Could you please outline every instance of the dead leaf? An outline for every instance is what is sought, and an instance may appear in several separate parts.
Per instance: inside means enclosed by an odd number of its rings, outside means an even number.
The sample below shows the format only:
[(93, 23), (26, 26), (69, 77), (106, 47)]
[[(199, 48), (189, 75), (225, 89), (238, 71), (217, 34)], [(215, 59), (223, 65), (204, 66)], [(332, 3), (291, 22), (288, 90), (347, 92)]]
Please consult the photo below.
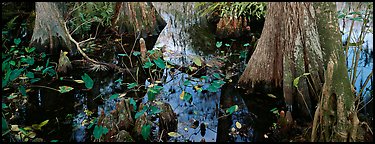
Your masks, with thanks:
[(235, 124), (238, 129), (241, 129), (242, 126), (240, 122), (239, 124), (238, 120)]
[(168, 135), (172, 137), (178, 137), (182, 135), (176, 132), (169, 132)]
[(180, 99), (183, 100), (185, 93), (185, 91), (182, 91), (181, 95), (180, 93)]

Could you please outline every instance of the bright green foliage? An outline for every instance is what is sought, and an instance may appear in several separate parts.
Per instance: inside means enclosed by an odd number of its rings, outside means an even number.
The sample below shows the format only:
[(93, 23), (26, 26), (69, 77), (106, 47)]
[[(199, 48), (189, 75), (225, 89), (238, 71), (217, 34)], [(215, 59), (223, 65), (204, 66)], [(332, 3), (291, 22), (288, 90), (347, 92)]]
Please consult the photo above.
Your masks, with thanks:
[(161, 112), (163, 111), (158, 108), (154, 106), (150, 106), (150, 114), (153, 114), (151, 115), (156, 114)]
[(25, 87), (23, 86), (19, 86), (19, 90), (23, 96), (27, 96), (26, 93)]
[(163, 61), (160, 57), (157, 59), (152, 61), (154, 61), (154, 62), (157, 66), (158, 67), (162, 69), (164, 69), (166, 66), (165, 61), (164, 63), (164, 59)]
[(101, 126), (96, 125), (94, 129), (93, 134), (95, 138), (96, 139), (100, 139), (103, 134), (107, 134), (108, 132), (108, 128)]
[(216, 43), (216, 47), (219, 48), (222, 46), (222, 42), (221, 41), (217, 41)]
[(189, 101), (192, 97), (192, 95), (191, 94), (186, 92), (184, 95), (183, 99), (186, 101)]
[(111, 95), (109, 99), (115, 99), (119, 97), (119, 94), (116, 93), (116, 94)]
[(194, 57), (193, 61), (195, 65), (196, 64), (197, 66), (201, 66), (202, 64), (200, 57)]
[(147, 61), (143, 67), (144, 68), (149, 68), (153, 66), (155, 64), (151, 63), (153, 62)]
[(80, 77), (82, 78), (82, 79), (85, 83), (86, 88), (91, 89), (93, 86), (94, 82), (93, 81), (88, 74), (84, 73), (84, 75)]
[(139, 51), (134, 51), (133, 54), (135, 56), (137, 56), (141, 54)]
[(73, 87), (67, 86), (59, 86), (59, 92), (61, 93), (65, 93), (70, 91), (74, 89)]
[(151, 126), (148, 124), (142, 126), (141, 134), (144, 139), (147, 140), (150, 134), (151, 130)]
[(226, 113), (229, 114), (229, 115), (238, 110), (238, 105), (234, 105), (232, 106), (226, 110)]
[(42, 127), (46, 125), (49, 121), (50, 120), (46, 120), (44, 121), (39, 124), (34, 124), (33, 123), (32, 128), (36, 130), (41, 130)]
[(133, 107), (134, 112), (137, 108), (136, 102), (135, 102), (133, 98), (130, 98), (129, 102)]
[(138, 86), (138, 84), (134, 82), (135, 83), (131, 83), (127, 85), (129, 90), (130, 89), (131, 89), (137, 86)]

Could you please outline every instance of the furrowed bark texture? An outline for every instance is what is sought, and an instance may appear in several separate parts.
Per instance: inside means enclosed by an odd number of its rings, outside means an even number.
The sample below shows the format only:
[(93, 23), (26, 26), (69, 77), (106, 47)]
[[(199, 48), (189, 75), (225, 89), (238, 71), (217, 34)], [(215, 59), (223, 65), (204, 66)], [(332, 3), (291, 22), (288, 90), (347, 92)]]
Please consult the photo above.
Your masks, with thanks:
[(157, 35), (162, 30), (158, 28), (161, 26), (165, 26), (166, 23), (164, 21), (157, 12), (154, 7), (150, 2), (123, 2), (121, 3), (116, 3), (115, 11), (115, 15), (112, 20), (113, 24), (113, 26), (117, 29), (119, 33), (129, 32), (130, 33), (136, 32), (140, 32), (142, 37), (145, 38), (149, 35)]
[(324, 66), (327, 66), (327, 70), (323, 90), (318, 106), (317, 115), (316, 113), (313, 125), (313, 131), (311, 137), (311, 141), (333, 141), (337, 142), (352, 141), (358, 141), (359, 139), (357, 136), (359, 122), (355, 108), (354, 94), (351, 90), (350, 83), (348, 77), (347, 69), (345, 63), (345, 58), (342, 46), (341, 37), (338, 26), (335, 3), (314, 3), (314, 7), (317, 15), (317, 24), (322, 48), (324, 51)]
[[(245, 87), (251, 88), (261, 82), (278, 87), (282, 87), (285, 100), (288, 105), (292, 105), (294, 100), (298, 101), (297, 108), (304, 117), (310, 117), (312, 109), (312, 104), (311, 100), (316, 100), (317, 93), (319, 93), (322, 85), (323, 70), (322, 63), (322, 51), (319, 44), (319, 39), (315, 22), (315, 13), (310, 3), (297, 3), (291, 2), (285, 3), (274, 3), (270, 2), (267, 7), (267, 13), (261, 37), (258, 42), (256, 49), (249, 61), (247, 67), (239, 80), (239, 84)], [(293, 85), (293, 80), (305, 73), (311, 73), (307, 76), (301, 77), (298, 84), (298, 91)]]
[(65, 3), (61, 2), (36, 2), (35, 5), (36, 13), (35, 24), (31, 41), (30, 45), (39, 48), (46, 48), (44, 49), (50, 48), (50, 53), (59, 54), (60, 50), (64, 48), (68, 50), (72, 50), (71, 47), (71, 43), (68, 37), (68, 33), (64, 30), (64, 15), (67, 9)]

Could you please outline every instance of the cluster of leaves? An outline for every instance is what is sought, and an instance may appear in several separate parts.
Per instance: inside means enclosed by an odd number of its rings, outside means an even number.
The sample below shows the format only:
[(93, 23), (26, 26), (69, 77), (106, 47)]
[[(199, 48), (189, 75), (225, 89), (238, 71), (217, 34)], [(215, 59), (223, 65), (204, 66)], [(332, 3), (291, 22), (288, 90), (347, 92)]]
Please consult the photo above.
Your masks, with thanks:
[(8, 32), (14, 30), (14, 19), (7, 23), (7, 26), (2, 29), (2, 41), (3, 39), (2, 47), (4, 48), (2, 52), (2, 89), (5, 93), (2, 97), (2, 128), (3, 136), (10, 134), (11, 140), (18, 141), (28, 141), (34, 139), (36, 134), (33, 130), (41, 130), (41, 127), (48, 123), (48, 120), (39, 124), (35, 124), (30, 127), (26, 127), (22, 128), (17, 125), (11, 124), (8, 122), (8, 118), (15, 116), (16, 110), (20, 108), (21, 105), (25, 105), (27, 101), (28, 97), (27, 93), (31, 90), (30, 85), (39, 81), (43, 78), (48, 77), (52, 77), (56, 75), (56, 71), (54, 70), (54, 66), (50, 66), (49, 59), (47, 61), (45, 65), (36, 65), (36, 63), (40, 61), (44, 61), (46, 57), (46, 53), (40, 53), (38, 54), (35, 52), (36, 48), (34, 47), (28, 47), (23, 45), (21, 38), (8, 39), (11, 37)]
[(71, 11), (73, 12), (72, 15), (73, 18), (68, 21), (68, 26), (72, 29), (81, 28), (77, 31), (81, 34), (85, 34), (91, 30), (93, 25), (93, 23), (98, 23), (103, 26), (107, 27), (111, 26), (111, 17), (113, 14), (113, 3), (109, 2), (72, 2), (71, 4), (70, 2)]
[(204, 9), (198, 12), (202, 15), (201, 16), (209, 14), (211, 14), (216, 11), (219, 11), (221, 17), (225, 15), (230, 16), (235, 16), (233, 17), (238, 18), (241, 16), (246, 17), (251, 15), (252, 16), (256, 16), (256, 18), (260, 18), (265, 16), (266, 4), (265, 2), (207, 2), (201, 2), (195, 6), (197, 7), (207, 5), (209, 5)]

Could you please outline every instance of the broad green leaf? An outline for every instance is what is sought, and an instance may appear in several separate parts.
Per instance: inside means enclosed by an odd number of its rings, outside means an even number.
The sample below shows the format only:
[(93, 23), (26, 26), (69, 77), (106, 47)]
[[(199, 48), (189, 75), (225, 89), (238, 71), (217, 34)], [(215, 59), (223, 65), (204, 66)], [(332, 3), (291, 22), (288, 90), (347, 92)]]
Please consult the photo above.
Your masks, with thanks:
[(222, 46), (222, 42), (221, 41), (217, 41), (219, 42), (216, 42), (216, 47), (219, 48)]
[(212, 84), (211, 83), (207, 89), (209, 92), (217, 92), (219, 88), (218, 88)]
[(13, 66), (15, 66), (16, 62), (15, 64), (15, 61), (11, 60), (10, 62), (9, 60), (9, 64)]
[(80, 77), (82, 78), (82, 79), (85, 83), (86, 88), (91, 89), (93, 86), (94, 82), (93, 81), (88, 74), (84, 73), (84, 75)]
[(133, 98), (130, 98), (129, 102), (133, 107), (134, 112), (137, 108), (136, 102), (135, 102)]
[(114, 82), (116, 83), (120, 83), (121, 84), (122, 83), (122, 79), (120, 78), (119, 78)]
[(184, 85), (186, 86), (190, 84), (190, 81), (189, 80), (185, 80), (183, 84)]
[(23, 86), (19, 86), (19, 90), (23, 96), (27, 96), (26, 93), (26, 91), (24, 87)]
[(16, 79), (22, 72), (24, 69), (16, 69), (12, 71), (9, 77), (10, 80), (12, 81)]
[(100, 138), (102, 134), (102, 127), (97, 125), (94, 127), (94, 129), (93, 134), (95, 138), (96, 139), (100, 139)]
[(148, 107), (146, 106), (144, 106), (143, 109), (135, 114), (135, 119), (137, 119), (147, 111)]
[(238, 105), (234, 105), (232, 106), (226, 110), (226, 113), (230, 114), (229, 115), (238, 110)]
[(29, 72), (25, 75), (29, 78), (34, 78), (34, 73), (33, 72)]
[(58, 140), (52, 140), (49, 142), (58, 142)]
[(30, 83), (34, 83), (42, 79), (38, 78), (33, 78), (35, 79), (31, 79), (30, 82)]
[(8, 106), (4, 103), (2, 103), (2, 109), (8, 108)]
[(9, 129), (8, 126), (8, 124), (5, 118), (3, 116), (2, 118), (2, 131), (3, 133)]
[(151, 130), (151, 126), (148, 124), (144, 125), (143, 124), (141, 132), (142, 136), (145, 140), (147, 140), (149, 136), (151, 131), (149, 130)]
[(197, 66), (201, 66), (202, 65), (200, 57), (194, 57), (193, 61)]
[(28, 54), (29, 53), (33, 52), (36, 48), (34, 47), (28, 48), (30, 47), (26, 47), (25, 50)]
[(241, 51), (240, 54), (239, 58), (241, 59), (242, 58), (246, 58), (247, 56), (247, 50), (243, 50), (245, 51)]
[(224, 45), (228, 47), (231, 45), (227, 43)]
[(73, 87), (67, 86), (59, 86), (59, 92), (61, 93), (65, 93), (70, 91), (74, 89)]
[(298, 85), (300, 77), (298, 77), (294, 79), (293, 84), (297, 89), (298, 87)]
[(137, 56), (141, 54), (139, 51), (134, 51), (132, 54), (135, 56)]
[(148, 51), (149, 55), (151, 55), (155, 53), (155, 50), (148, 50), (147, 53)]
[(128, 89), (131, 89), (139, 85), (135, 82), (133, 83), (127, 84)]
[(159, 68), (164, 69), (166, 66), (164, 62), (164, 59), (163, 61), (160, 57), (157, 59), (152, 61), (154, 61), (154, 62)]
[(176, 132), (169, 132), (168, 135), (172, 137), (180, 137), (182, 135)]
[(21, 40), (20, 38), (16, 38), (15, 40), (14, 38), (14, 44), (18, 46), (20, 44)]
[(208, 80), (208, 76), (201, 76), (201, 79)]
[(246, 46), (250, 46), (250, 44), (249, 43), (246, 43), (242, 46), (248, 47)]
[(149, 68), (153, 66), (154, 64), (152, 62), (148, 61), (144, 64), (143, 68)]
[(116, 94), (111, 95), (109, 99), (115, 99), (119, 97), (119, 94), (116, 93)]
[(185, 101), (189, 101), (192, 97), (193, 96), (189, 93), (186, 93), (183, 98)]
[(216, 73), (215, 74), (214, 72), (213, 76), (218, 79), (222, 78), (220, 76), (220, 74)]
[(151, 114), (156, 114), (161, 112), (163, 111), (158, 108), (154, 106), (150, 106), (150, 110)]

